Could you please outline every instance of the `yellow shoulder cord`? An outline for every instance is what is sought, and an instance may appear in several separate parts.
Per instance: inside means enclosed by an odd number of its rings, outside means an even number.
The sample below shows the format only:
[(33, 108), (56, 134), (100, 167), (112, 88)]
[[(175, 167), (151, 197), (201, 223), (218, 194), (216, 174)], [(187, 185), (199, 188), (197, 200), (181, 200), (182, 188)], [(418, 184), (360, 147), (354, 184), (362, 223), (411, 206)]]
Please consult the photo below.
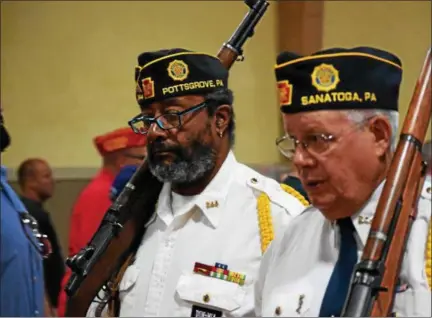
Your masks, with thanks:
[(289, 186), (285, 184), (280, 184), (280, 185), (284, 191), (290, 194), (296, 198), (306, 207), (310, 205), (309, 201), (299, 192), (290, 186)]
[[(271, 241), (274, 239), (274, 230), (271, 211), (270, 206), (270, 199), (267, 194), (263, 192), (260, 195), (257, 200), (257, 206), (259, 226), (261, 243), (261, 250), (263, 255)], [(289, 186), (284, 184), (279, 184), (284, 191), (298, 199), (305, 207), (309, 206), (309, 202), (297, 191), (293, 188)]]
[(432, 290), (432, 218), (429, 223), (429, 231), (428, 236), (425, 256), (426, 262), (426, 273), (428, 280), (429, 286)]

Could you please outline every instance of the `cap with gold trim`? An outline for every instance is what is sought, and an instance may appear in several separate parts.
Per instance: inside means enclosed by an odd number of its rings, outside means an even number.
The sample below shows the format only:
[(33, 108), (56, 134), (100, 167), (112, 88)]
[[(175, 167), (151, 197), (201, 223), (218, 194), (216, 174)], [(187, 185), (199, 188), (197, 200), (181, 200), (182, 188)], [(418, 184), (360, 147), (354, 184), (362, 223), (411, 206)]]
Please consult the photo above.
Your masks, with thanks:
[(285, 113), (294, 113), (319, 110), (360, 109), (371, 109), (398, 110), (398, 103), (399, 91), (402, 75), (402, 68), (400, 59), (391, 53), (371, 47), (357, 47), (352, 49), (334, 48), (320, 51), (308, 56), (302, 56), (289, 52), (283, 52), (279, 54), (275, 68), (275, 72), (279, 94), (281, 111)]
[(141, 107), (145, 107), (154, 102), (163, 100), (174, 97), (187, 95), (200, 94), (205, 94), (219, 89), (228, 87), (228, 72), (217, 57), (204, 53), (196, 52), (180, 48), (174, 48), (142, 53), (138, 58), (138, 65), (135, 70), (136, 92), (136, 97), (137, 101)]

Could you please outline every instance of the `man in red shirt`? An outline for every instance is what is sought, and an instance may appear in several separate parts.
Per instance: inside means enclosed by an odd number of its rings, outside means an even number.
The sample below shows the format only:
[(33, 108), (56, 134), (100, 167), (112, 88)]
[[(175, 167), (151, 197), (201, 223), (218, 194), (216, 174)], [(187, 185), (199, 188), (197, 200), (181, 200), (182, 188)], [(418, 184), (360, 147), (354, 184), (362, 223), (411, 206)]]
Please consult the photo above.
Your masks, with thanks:
[[(106, 211), (112, 203), (110, 200), (110, 190), (115, 177), (123, 166), (140, 164), (145, 157), (146, 153), (145, 145), (146, 141), (145, 136), (136, 134), (129, 128), (122, 128), (94, 138), (94, 143), (103, 160), (103, 164), (98, 173), (82, 191), (74, 205), (71, 218), (71, 224), (69, 234), (69, 241), (68, 256), (70, 257), (78, 253), (81, 248), (85, 247), (98, 228)], [(62, 289), (60, 293), (58, 304), (58, 312), (59, 316), (64, 316), (66, 302), (67, 298), (64, 289), (70, 277), (71, 273), (69, 267), (62, 281)]]

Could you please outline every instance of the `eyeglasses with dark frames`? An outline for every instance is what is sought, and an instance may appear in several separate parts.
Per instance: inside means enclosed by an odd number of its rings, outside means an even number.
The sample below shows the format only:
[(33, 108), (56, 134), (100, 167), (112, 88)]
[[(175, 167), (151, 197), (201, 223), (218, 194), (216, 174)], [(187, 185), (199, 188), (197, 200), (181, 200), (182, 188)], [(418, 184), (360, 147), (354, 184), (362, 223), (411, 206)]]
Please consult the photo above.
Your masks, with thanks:
[(178, 128), (182, 126), (182, 117), (187, 114), (200, 110), (208, 105), (208, 101), (204, 101), (204, 102), (182, 111), (170, 112), (162, 114), (155, 118), (140, 114), (136, 116), (128, 122), (128, 124), (136, 134), (140, 134), (145, 135), (147, 134), (152, 124), (156, 123), (159, 128), (164, 130), (168, 130)]

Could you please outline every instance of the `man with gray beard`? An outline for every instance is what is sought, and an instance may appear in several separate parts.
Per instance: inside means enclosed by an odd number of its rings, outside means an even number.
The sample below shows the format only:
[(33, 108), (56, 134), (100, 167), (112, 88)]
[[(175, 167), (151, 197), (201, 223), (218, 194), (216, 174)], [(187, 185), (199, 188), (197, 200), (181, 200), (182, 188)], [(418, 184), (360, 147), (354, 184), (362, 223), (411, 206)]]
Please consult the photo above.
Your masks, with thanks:
[(148, 227), (133, 263), (127, 268), (119, 286), (119, 307), (113, 314), (121, 316), (183, 316), (199, 316), (212, 317), (253, 315), (254, 284), (263, 252), (274, 237), (296, 216), (300, 214), (308, 203), (294, 190), (262, 175), (237, 162), (231, 149), (234, 143), (235, 125), (233, 107), (233, 94), (228, 88), (228, 73), (217, 57), (182, 49), (172, 49), (143, 53), (138, 58), (138, 65), (135, 78), (138, 84), (137, 99), (142, 112), (129, 122), (133, 130), (147, 136), (148, 161), (151, 172), (164, 184), (158, 200), (155, 217)]

